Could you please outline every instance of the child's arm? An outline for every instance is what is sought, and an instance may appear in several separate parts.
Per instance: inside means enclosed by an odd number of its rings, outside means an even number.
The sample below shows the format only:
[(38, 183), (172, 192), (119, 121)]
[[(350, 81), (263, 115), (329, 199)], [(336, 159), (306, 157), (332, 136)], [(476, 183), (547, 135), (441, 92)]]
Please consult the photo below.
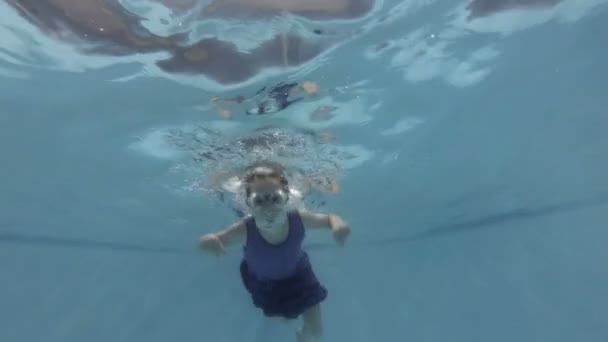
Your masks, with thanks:
[(244, 240), (246, 233), (246, 225), (244, 220), (239, 220), (226, 228), (215, 233), (207, 234), (201, 237), (199, 243), (201, 248), (217, 254), (224, 252), (224, 248)]
[(334, 227), (344, 223), (344, 222), (339, 216), (331, 214), (316, 213), (303, 210), (298, 210), (299, 213), (306, 228), (327, 228), (331, 229)]
[(222, 242), (225, 246), (229, 246), (239, 242), (243, 241), (246, 234), (246, 226), (244, 220), (240, 220), (225, 228), (225, 229), (215, 233), (215, 234)]
[(298, 210), (303, 223), (306, 228), (329, 228), (333, 232), (334, 236), (338, 242), (343, 243), (346, 238), (350, 233), (350, 229), (348, 225), (340, 216), (333, 214), (329, 214), (315, 213), (302, 210)]

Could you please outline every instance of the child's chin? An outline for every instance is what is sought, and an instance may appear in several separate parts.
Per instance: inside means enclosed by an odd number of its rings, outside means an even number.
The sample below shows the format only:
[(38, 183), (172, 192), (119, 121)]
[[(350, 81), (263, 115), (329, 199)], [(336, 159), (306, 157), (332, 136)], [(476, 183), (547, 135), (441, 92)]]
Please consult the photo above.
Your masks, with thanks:
[(273, 216), (269, 216), (263, 215), (262, 218), (265, 222), (271, 224), (276, 223), (274, 222), (278, 220), (276, 219), (279, 218), (275, 215)]
[(260, 218), (265, 220), (266, 221), (270, 222), (275, 221), (278, 219), (281, 214), (281, 211), (261, 211), (257, 213)]

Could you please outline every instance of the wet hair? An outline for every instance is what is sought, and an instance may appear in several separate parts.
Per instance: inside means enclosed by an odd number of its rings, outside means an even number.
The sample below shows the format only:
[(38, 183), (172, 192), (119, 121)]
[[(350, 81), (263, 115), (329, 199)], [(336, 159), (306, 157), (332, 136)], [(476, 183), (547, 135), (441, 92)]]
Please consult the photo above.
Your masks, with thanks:
[(246, 199), (251, 196), (251, 185), (255, 180), (263, 178), (277, 180), (280, 184), (282, 189), (287, 196), (289, 196), (289, 186), (285, 168), (281, 165), (275, 162), (263, 160), (252, 164), (245, 168), (243, 179), (243, 183), (245, 186)]

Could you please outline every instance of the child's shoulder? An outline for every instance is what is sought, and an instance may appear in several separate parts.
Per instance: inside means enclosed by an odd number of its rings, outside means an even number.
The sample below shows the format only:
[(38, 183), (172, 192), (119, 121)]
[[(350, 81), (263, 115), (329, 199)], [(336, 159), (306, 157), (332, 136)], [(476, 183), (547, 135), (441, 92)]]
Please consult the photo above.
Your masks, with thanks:
[(296, 216), (297, 218), (301, 220), (305, 223), (311, 218), (313, 218), (317, 217), (322, 214), (311, 211), (306, 209), (301, 208), (297, 208), (292, 210), (292, 215)]
[(301, 215), (312, 215), (316, 214), (316, 213), (310, 210), (303, 208), (296, 208), (292, 209), (293, 212), (298, 214)]
[(311, 212), (305, 209), (299, 208), (294, 208), (287, 211), (288, 216), (291, 215), (298, 216), (296, 217), (302, 218), (305, 216), (310, 214)]
[(236, 221), (233, 222), (229, 227), (233, 229), (239, 230), (243, 230), (247, 228), (248, 222), (250, 219), (251, 221), (251, 217), (250, 215), (246, 215)]

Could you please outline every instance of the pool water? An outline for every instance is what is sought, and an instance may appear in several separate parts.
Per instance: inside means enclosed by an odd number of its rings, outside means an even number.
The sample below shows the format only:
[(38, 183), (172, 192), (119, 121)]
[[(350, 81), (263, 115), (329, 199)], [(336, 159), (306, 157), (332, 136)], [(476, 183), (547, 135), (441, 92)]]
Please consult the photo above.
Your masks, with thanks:
[[(337, 0), (324, 2), (262, 1), (93, 1), (7, 0), (0, 2), (0, 260), (0, 340), (8, 342), (294, 341), (296, 325), (266, 318), (252, 304), (239, 279), (240, 247), (231, 248), (221, 259), (199, 252), (198, 236), (224, 228), (236, 220), (234, 199), (212, 180), (223, 177), (251, 161), (267, 157), (284, 163), (301, 182), (307, 176), (319, 185), (302, 204), (313, 210), (340, 214), (353, 229), (344, 247), (337, 246), (327, 231), (310, 231), (304, 244), (318, 276), (330, 293), (322, 306), (324, 341), (501, 341), (600, 342), (608, 339), (608, 248), (608, 133), (608, 47), (603, 33), (608, 31), (608, 0), (499, 1)], [(301, 98), (282, 109), (271, 88), (281, 82), (299, 85), (289, 99)], [(271, 101), (268, 114), (246, 114), (265, 101)]]

